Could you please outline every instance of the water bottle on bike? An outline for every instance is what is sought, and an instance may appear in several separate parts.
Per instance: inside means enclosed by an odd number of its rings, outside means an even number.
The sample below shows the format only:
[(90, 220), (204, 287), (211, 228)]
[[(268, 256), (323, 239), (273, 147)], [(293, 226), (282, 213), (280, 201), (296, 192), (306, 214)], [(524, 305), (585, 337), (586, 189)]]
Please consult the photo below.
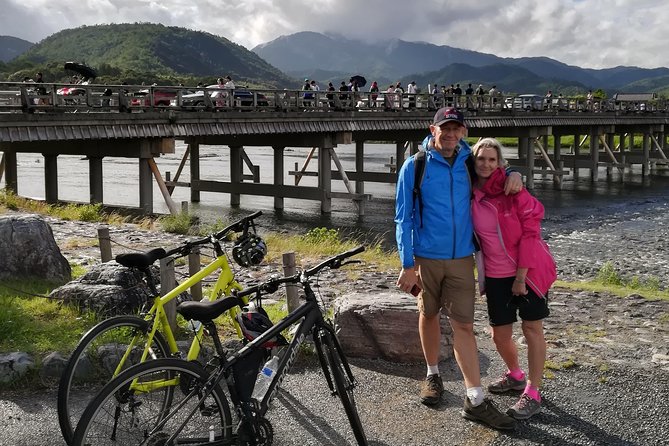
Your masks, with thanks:
[(273, 356), (263, 367), (259, 373), (253, 390), (252, 397), (258, 401), (261, 401), (268, 389), (270, 384), (275, 376), (278, 365), (279, 359), (277, 356)]

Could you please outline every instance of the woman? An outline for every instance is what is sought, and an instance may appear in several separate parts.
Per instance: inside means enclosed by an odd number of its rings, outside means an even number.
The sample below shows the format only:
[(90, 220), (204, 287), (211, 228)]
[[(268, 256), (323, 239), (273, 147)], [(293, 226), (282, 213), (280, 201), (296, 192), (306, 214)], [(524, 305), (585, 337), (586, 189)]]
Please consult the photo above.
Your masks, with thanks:
[[(474, 185), (474, 197), (472, 201), (472, 214), (475, 232), (482, 251), (476, 255), (481, 294), (486, 294), (489, 318), (494, 342), (508, 369), (502, 378), (489, 385), (488, 390), (493, 393), (502, 393), (512, 390), (523, 390), (521, 397), (506, 413), (517, 419), (526, 419), (540, 411), (541, 405), (540, 387), (546, 354), (542, 320), (549, 315), (547, 299), (549, 289), (556, 278), (556, 266), (548, 247), (542, 239), (540, 223), (544, 215), (543, 205), (525, 190), (515, 195), (504, 195), (504, 181), (506, 177), (501, 143), (492, 138), (485, 138), (477, 143), (473, 149), (477, 179)], [(517, 313), (522, 320), (522, 329), (528, 345), (528, 360), (529, 372), (527, 379), (519, 364), (517, 348), (512, 338), (513, 328)]]

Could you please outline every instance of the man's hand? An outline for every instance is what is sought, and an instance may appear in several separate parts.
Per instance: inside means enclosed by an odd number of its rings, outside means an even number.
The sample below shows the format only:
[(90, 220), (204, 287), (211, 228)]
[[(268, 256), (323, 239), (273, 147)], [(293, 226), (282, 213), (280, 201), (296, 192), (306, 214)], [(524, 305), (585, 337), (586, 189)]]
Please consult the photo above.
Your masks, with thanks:
[(397, 287), (406, 293), (410, 293), (413, 287), (418, 284), (418, 278), (414, 267), (410, 267), (408, 268), (403, 268), (401, 271), (397, 281)]
[(508, 174), (505, 181), (504, 190), (505, 195), (516, 194), (521, 191), (523, 187), (522, 176), (519, 172), (512, 171)]

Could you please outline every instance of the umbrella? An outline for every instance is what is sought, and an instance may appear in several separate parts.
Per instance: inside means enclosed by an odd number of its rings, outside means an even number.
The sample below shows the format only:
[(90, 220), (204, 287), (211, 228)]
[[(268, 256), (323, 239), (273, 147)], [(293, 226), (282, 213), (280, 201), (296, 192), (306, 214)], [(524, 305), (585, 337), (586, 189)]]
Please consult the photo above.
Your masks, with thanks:
[(92, 68), (84, 64), (75, 62), (65, 62), (64, 69), (73, 71), (79, 74), (86, 79), (92, 79), (97, 77), (96, 71)]
[(356, 82), (357, 86), (360, 87), (364, 87), (367, 81), (366, 80), (363, 76), (359, 75), (354, 75), (356, 76), (352, 76), (350, 80), (352, 82)]

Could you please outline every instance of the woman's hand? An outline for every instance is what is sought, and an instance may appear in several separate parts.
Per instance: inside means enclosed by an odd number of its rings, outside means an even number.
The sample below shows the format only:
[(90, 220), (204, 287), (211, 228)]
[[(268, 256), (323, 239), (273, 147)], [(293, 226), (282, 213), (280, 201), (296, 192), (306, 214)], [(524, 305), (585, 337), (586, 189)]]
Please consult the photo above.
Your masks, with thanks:
[(528, 294), (528, 292), (525, 281), (521, 281), (515, 278), (512, 287), (512, 294), (515, 296), (523, 296)]

